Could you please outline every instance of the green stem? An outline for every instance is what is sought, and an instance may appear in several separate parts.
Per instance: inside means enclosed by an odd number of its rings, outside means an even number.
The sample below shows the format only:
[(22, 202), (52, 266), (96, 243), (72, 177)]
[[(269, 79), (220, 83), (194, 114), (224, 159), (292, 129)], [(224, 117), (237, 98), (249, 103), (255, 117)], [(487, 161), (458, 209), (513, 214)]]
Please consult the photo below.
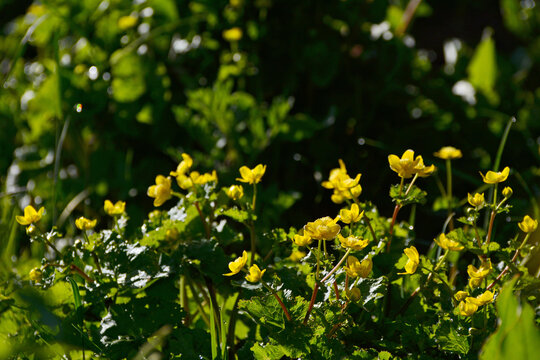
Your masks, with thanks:
[(200, 218), (203, 224), (207, 238), (208, 239), (210, 239), (211, 235), (211, 232), (208, 224), (205, 219), (198, 202), (199, 201), (195, 201), (194, 204), (198, 212)]
[[(366, 213), (364, 211), (364, 215), (363, 218), (365, 221), (373, 238), (374, 242), (377, 238), (376, 235), (371, 223), (370, 219), (368, 218)], [(357, 197), (355, 197), (350, 189), (349, 188), (349, 192), (354, 202), (359, 208), (360, 209), (362, 208), (360, 203)]]
[(317, 260), (316, 269), (316, 275), (315, 277), (317, 282), (319, 278), (320, 264), (320, 258), (321, 244), (322, 240), (319, 240), (318, 243), (318, 248), (316, 260)]
[[(452, 215), (453, 207), (453, 203), (452, 182), (452, 178), (451, 161), (450, 159), (446, 159), (447, 181), (447, 197), (448, 211), (448, 215), (449, 217), (451, 213)], [(451, 230), (455, 229), (454, 228), (452, 217), (449, 224)]]

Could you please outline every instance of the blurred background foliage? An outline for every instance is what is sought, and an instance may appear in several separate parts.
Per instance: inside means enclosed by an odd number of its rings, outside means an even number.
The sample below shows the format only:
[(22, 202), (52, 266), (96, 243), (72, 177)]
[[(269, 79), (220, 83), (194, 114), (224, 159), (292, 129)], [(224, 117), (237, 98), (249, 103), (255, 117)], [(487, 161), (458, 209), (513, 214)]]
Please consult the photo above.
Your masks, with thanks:
[[(264, 226), (298, 226), (313, 218), (337, 212), (328, 192), (319, 185), (342, 157), (352, 175), (361, 172), (364, 196), (390, 216), (393, 206), (388, 196), (389, 185), (396, 180), (388, 169), (387, 156), (411, 148), (440, 169), (439, 179), (444, 180), (444, 164), (431, 154), (446, 144), (462, 149), (465, 157), (456, 162), (455, 194), (461, 199), (482, 185), (478, 171), (492, 168), (500, 138), (509, 119), (516, 116), (501, 162), (514, 170), (507, 184), (514, 188), (516, 213), (533, 212), (540, 190), (538, 179), (540, 175), (540, 12), (534, 0), (468, 1), (371, 0), (367, 1), (204, 0), (196, 1), (154, 0), (44, 0), (40, 1), (8, 0), (0, 3), (0, 135), (1, 231), (6, 240), (5, 260), (30, 247), (23, 232), (13, 227), (13, 219), (27, 203), (47, 207), (47, 224), (56, 225), (69, 233), (74, 226), (66, 226), (78, 216), (100, 217), (104, 198), (126, 200), (133, 227), (140, 223), (153, 204), (145, 193), (155, 176), (174, 169), (184, 151), (192, 155), (201, 172), (217, 168), (222, 186), (232, 184), (241, 165), (269, 164), (262, 189)], [(446, 217), (444, 209), (434, 214), (428, 209), (417, 211), (427, 224), (416, 231), (429, 242)], [(425, 181), (433, 205), (438, 193), (436, 182)]]

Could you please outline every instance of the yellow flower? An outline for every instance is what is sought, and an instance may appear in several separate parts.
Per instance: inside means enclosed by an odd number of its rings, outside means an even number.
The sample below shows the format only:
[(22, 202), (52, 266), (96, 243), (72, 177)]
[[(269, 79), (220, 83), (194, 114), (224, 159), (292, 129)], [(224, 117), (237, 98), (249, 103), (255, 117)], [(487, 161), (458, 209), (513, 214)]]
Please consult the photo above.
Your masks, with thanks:
[(165, 239), (170, 242), (172, 242), (178, 240), (179, 234), (179, 232), (177, 228), (171, 228), (166, 230)]
[(503, 182), (507, 179), (510, 170), (508, 166), (507, 166), (500, 172), (496, 172), (490, 171), (489, 170), (485, 176), (480, 172), (480, 176), (481, 175), (484, 182), (490, 184), (494, 184), (498, 183)]
[(130, 16), (123, 16), (119, 18), (117, 24), (119, 29), (120, 28), (121, 30), (125, 30), (132, 27), (136, 25), (137, 21), (137, 18), (134, 16), (128, 15)]
[(16, 216), (16, 221), (21, 225), (29, 225), (37, 222), (41, 219), (45, 209), (42, 207), (37, 211), (35, 210), (33, 206), (29, 205), (25, 207), (24, 212), (24, 216)]
[(217, 172), (213, 169), (212, 173), (208, 173), (200, 174), (196, 171), (191, 172), (189, 176), (191, 177), (192, 183), (199, 185), (203, 185), (207, 183), (212, 181), (216, 182), (218, 181), (217, 176)]
[(538, 224), (538, 220), (533, 220), (530, 216), (526, 215), (523, 219), (523, 221), (519, 223), (518, 224), (519, 227), (523, 232), (528, 233), (534, 232), (537, 228)]
[(36, 267), (36, 268), (31, 269), (30, 273), (29, 271), (29, 279), (35, 282), (39, 282), (43, 279), (42, 278), (43, 273), (41, 269)]
[(176, 177), (176, 178), (178, 186), (184, 190), (187, 190), (193, 187), (193, 181), (191, 177), (183, 174), (180, 175)]
[(294, 251), (293, 251), (289, 257), (290, 260), (294, 262), (300, 261), (300, 260), (306, 256), (306, 253), (301, 251), (296, 250)]
[(468, 266), (467, 271), (470, 277), (469, 281), (469, 285), (473, 288), (478, 287), (486, 276), (491, 272), (492, 268), (491, 261), (487, 259), (487, 262), (483, 262), (479, 268), (474, 267), (476, 266), (470, 265)]
[(460, 251), (464, 248), (460, 243), (451, 239), (447, 238), (445, 234), (441, 233), (438, 238), (435, 238), (435, 242), (442, 248), (446, 250)]
[(149, 187), (147, 193), (149, 197), (155, 198), (153, 204), (157, 207), (161, 205), (172, 197), (171, 183), (171, 179), (169, 177), (165, 177), (161, 175), (158, 175), (155, 180), (156, 184)]
[(416, 167), (416, 174), (420, 177), (427, 177), (431, 175), (435, 170), (436, 169), (434, 165), (426, 166), (424, 164), (423, 160), (421, 156), (418, 156), (419, 160), (419, 161)]
[(356, 251), (359, 251), (363, 249), (368, 245), (369, 241), (366, 239), (361, 239), (354, 236), (349, 236), (346, 238), (340, 234), (339, 233), (338, 238), (341, 243), (342, 247), (347, 248), (349, 248)]
[(76, 227), (81, 230), (88, 230), (92, 229), (96, 226), (97, 222), (97, 219), (91, 220), (84, 217), (79, 217), (79, 218), (75, 220)]
[(420, 155), (414, 158), (414, 150), (406, 150), (400, 159), (398, 156), (392, 154), (388, 156), (388, 160), (390, 167), (393, 171), (397, 172), (399, 177), (405, 178), (409, 178), (418, 172), (417, 167), (421, 159)]
[(468, 297), (468, 292), (462, 291), (458, 291), (454, 296), (454, 297), (457, 301), (461, 301)]
[(457, 159), (462, 157), (462, 151), (451, 146), (444, 146), (446, 147), (442, 147), (439, 151), (434, 153), (435, 156), (442, 159)]
[(470, 205), (477, 208), (478, 207), (482, 206), (484, 203), (485, 202), (484, 193), (479, 194), (479, 193), (474, 194), (474, 196), (469, 193), (468, 194), (468, 201)]
[(231, 271), (230, 273), (224, 274), (222, 275), (227, 276), (232, 276), (240, 272), (245, 265), (247, 261), (248, 255), (247, 257), (247, 253), (244, 249), (242, 256), (231, 262), (229, 262), (228, 266)]
[(183, 159), (179, 164), (177, 167), (176, 171), (172, 172), (171, 171), (169, 175), (177, 177), (181, 175), (185, 175), (187, 172), (191, 167), (193, 163), (193, 161), (191, 157), (187, 154), (186, 153), (182, 153), (182, 155), (181, 155)]
[(347, 173), (346, 167), (342, 159), (338, 159), (340, 167), (330, 170), (329, 180), (322, 183), (322, 186), (328, 189), (334, 189), (334, 192), (331, 198), (333, 202), (338, 204), (341, 203), (347, 199), (357, 198), (362, 192), (362, 188), (359, 182), (361, 174), (357, 174), (353, 180)]
[(104, 205), (104, 209), (107, 214), (111, 216), (117, 216), (123, 214), (125, 210), (125, 202), (121, 201), (117, 201), (114, 205), (110, 200), (105, 200)]
[(364, 278), (368, 277), (371, 272), (373, 264), (371, 258), (364, 259), (361, 263), (355, 256), (348, 256), (347, 260), (347, 264), (344, 268), (347, 274), (351, 277), (357, 277), (359, 276)]
[(476, 297), (468, 297), (464, 300), (468, 303), (473, 304), (478, 306), (482, 306), (493, 301), (494, 294), (490, 291), (488, 291), (490, 290), (486, 291), (482, 294)]
[(223, 31), (222, 35), (225, 40), (231, 42), (238, 41), (242, 38), (243, 34), (242, 29), (241, 29), (237, 27), (233, 27), (233, 28)]
[(340, 231), (340, 226), (335, 222), (338, 221), (327, 216), (326, 217), (320, 218), (312, 222), (307, 223), (304, 227), (304, 235), (312, 238), (318, 240), (331, 240), (335, 238)]
[(266, 270), (266, 269), (261, 271), (259, 267), (255, 264), (251, 266), (249, 270), (249, 274), (245, 277), (249, 282), (253, 282), (254, 283), (259, 282)]
[(244, 191), (242, 185), (231, 185), (226, 191), (227, 196), (233, 200), (237, 200), (242, 198), (244, 194)]
[(398, 273), (399, 274), (413, 274), (416, 270), (419, 263), (419, 254), (417, 250), (414, 246), (410, 246), (412, 247), (406, 248), (405, 247), (404, 252), (408, 259), (408, 260), (404, 267), (405, 271), (406, 272)]
[(513, 189), (510, 187), (505, 187), (502, 192), (502, 195), (506, 198), (510, 198), (513, 194)]
[(240, 174), (242, 177), (235, 180), (246, 183), (253, 184), (259, 183), (266, 170), (266, 165), (264, 165), (260, 164), (255, 167), (256, 168), (250, 169), (246, 166), (242, 166), (239, 170)]
[(360, 212), (359, 207), (356, 203), (352, 205), (350, 210), (348, 209), (341, 209), (340, 212), (340, 220), (345, 223), (349, 224), (357, 222), (363, 217), (364, 211)]
[(470, 316), (474, 314), (478, 309), (478, 306), (472, 303), (461, 301), (459, 304), (459, 311), (460, 315), (465, 316)]
[(296, 245), (301, 246), (307, 246), (311, 244), (313, 240), (311, 237), (304, 235), (304, 236), (297, 234), (295, 235), (293, 240)]

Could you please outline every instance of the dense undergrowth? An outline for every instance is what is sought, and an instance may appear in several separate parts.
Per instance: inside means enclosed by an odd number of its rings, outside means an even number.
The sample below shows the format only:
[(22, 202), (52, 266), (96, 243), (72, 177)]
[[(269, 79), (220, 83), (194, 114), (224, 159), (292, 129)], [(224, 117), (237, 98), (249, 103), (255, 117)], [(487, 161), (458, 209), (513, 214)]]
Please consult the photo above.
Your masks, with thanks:
[(401, 358), (529, 359), (538, 346), (540, 250), (538, 244), (540, 144), (539, 104), (540, 14), (534, 0), (428, 2), (413, 0), (332, 1), (314, 0), (135, 0), (6, 0), (0, 4), (0, 359), (74, 358), (342, 359)]

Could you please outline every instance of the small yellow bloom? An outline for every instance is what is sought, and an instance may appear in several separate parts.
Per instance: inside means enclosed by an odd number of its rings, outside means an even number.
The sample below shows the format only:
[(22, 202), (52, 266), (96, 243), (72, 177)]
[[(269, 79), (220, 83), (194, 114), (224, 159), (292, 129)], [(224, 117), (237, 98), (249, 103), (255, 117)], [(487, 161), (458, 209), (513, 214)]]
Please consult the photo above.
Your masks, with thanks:
[(485, 176), (480, 172), (480, 176), (481, 175), (484, 182), (490, 184), (494, 184), (498, 183), (503, 182), (507, 179), (510, 170), (508, 166), (507, 166), (500, 172), (496, 172), (490, 171), (489, 170)]
[(136, 25), (137, 21), (137, 18), (134, 16), (130, 15), (128, 16), (123, 16), (119, 18), (117, 24), (119, 29), (120, 28), (121, 30), (125, 30), (132, 27)]
[(245, 277), (247, 281), (252, 282), (254, 283), (259, 282), (266, 270), (266, 269), (261, 271), (259, 267), (255, 264), (251, 266), (249, 270), (249, 274)]
[(506, 198), (510, 198), (513, 194), (513, 189), (510, 187), (505, 187), (502, 192), (502, 195)]
[(444, 146), (446, 147), (442, 147), (439, 151), (434, 153), (435, 156), (442, 159), (457, 159), (462, 157), (462, 153), (461, 150), (454, 148), (456, 147), (448, 146)]
[(41, 219), (45, 209), (42, 207), (37, 211), (35, 210), (33, 206), (29, 205), (25, 207), (24, 212), (24, 216), (16, 216), (16, 220), (19, 224), (24, 226), (32, 224), (37, 222)]
[(260, 164), (255, 167), (256, 168), (250, 169), (246, 166), (242, 166), (239, 170), (240, 174), (243, 177), (235, 179), (238, 181), (251, 184), (255, 184), (260, 182), (266, 170), (266, 165), (265, 165)]
[(226, 191), (227, 196), (233, 200), (238, 200), (242, 198), (244, 194), (244, 191), (242, 185), (231, 185)]
[(538, 226), (538, 222), (537, 220), (533, 220), (529, 215), (526, 215), (523, 219), (523, 221), (519, 223), (518, 224), (519, 227), (523, 232), (528, 233), (534, 232), (537, 228)]
[(104, 205), (104, 209), (107, 214), (111, 216), (116, 216), (121, 215), (124, 213), (125, 209), (125, 202), (121, 201), (117, 201), (114, 205), (110, 200), (105, 200)]
[(297, 234), (295, 235), (293, 240), (296, 245), (301, 246), (307, 246), (311, 244), (313, 240), (312, 238), (306, 235), (302, 236), (302, 235)]
[(189, 176), (194, 184), (201, 185), (203, 185), (209, 182), (216, 182), (218, 181), (217, 177), (217, 173), (214, 169), (211, 173), (207, 173), (201, 174), (196, 171), (191, 172)]
[(468, 303), (470, 303), (478, 306), (482, 306), (493, 301), (494, 294), (490, 291), (488, 291), (490, 290), (486, 291), (482, 294), (476, 297), (467, 297), (465, 301)]
[(399, 177), (405, 178), (409, 178), (416, 174), (422, 177), (428, 176), (436, 169), (433, 165), (426, 167), (421, 156), (414, 157), (414, 151), (409, 149), (404, 152), (401, 158), (397, 156), (392, 154), (388, 156), (388, 160), (390, 167), (393, 171), (397, 172)]
[(359, 251), (363, 249), (368, 245), (369, 241), (366, 239), (361, 239), (354, 236), (349, 236), (346, 238), (340, 234), (339, 233), (338, 238), (341, 243), (341, 246), (345, 248), (349, 248), (356, 251)]
[(355, 256), (348, 256), (347, 260), (347, 264), (344, 268), (347, 274), (351, 277), (356, 277), (360, 276), (360, 277), (364, 278), (368, 277), (372, 270), (373, 264), (371, 258), (364, 259), (361, 263)]
[(399, 274), (414, 274), (416, 270), (419, 263), (419, 254), (417, 250), (414, 246), (410, 246), (412, 247), (406, 248), (405, 247), (404, 252), (408, 259), (408, 260), (404, 267), (405, 271), (406, 272), (398, 273)]
[(421, 156), (417, 156), (420, 158), (417, 166), (416, 167), (417, 171), (416, 174), (420, 177), (427, 177), (431, 175), (435, 170), (436, 169), (434, 165), (426, 166), (424, 164), (423, 160)]
[(36, 268), (31, 269), (30, 273), (29, 271), (29, 279), (35, 282), (39, 282), (43, 279), (42, 278), (43, 273), (41, 269), (36, 267)]
[(361, 292), (359, 288), (357, 287), (353, 287), (353, 288), (347, 291), (346, 294), (349, 300), (356, 302), (360, 300), (361, 300)]
[(479, 193), (474, 194), (474, 196), (469, 193), (468, 194), (468, 201), (470, 205), (476, 208), (481, 207), (485, 202), (484, 193), (479, 194)]
[(464, 291), (458, 291), (454, 296), (454, 298), (458, 301), (462, 301), (466, 298), (468, 297), (469, 293)]
[(84, 217), (79, 217), (79, 218), (75, 220), (75, 224), (78, 229), (83, 230), (83, 231), (92, 229), (96, 226), (97, 222), (97, 219), (91, 220)]
[(242, 38), (243, 34), (243, 30), (237, 27), (233, 27), (233, 28), (223, 31), (222, 35), (225, 40), (231, 42), (239, 41)]
[(161, 206), (161, 205), (172, 197), (171, 183), (171, 179), (169, 177), (165, 177), (159, 174), (156, 178), (156, 184), (149, 187), (147, 193), (149, 197), (155, 198), (153, 204), (157, 207)]
[(478, 306), (472, 303), (461, 301), (459, 304), (459, 311), (460, 315), (465, 316), (470, 316), (474, 314), (478, 309)]
[(360, 212), (359, 207), (356, 203), (352, 205), (350, 210), (348, 209), (341, 209), (340, 212), (340, 220), (345, 223), (348, 224), (354, 223), (360, 221), (364, 214), (364, 211)]
[(322, 183), (323, 187), (334, 190), (331, 200), (335, 203), (339, 204), (348, 199), (356, 198), (362, 193), (362, 188), (359, 182), (361, 174), (357, 174), (354, 179), (347, 174), (347, 170), (345, 164), (342, 159), (338, 159), (340, 167), (330, 170), (329, 180)]
[(442, 248), (446, 250), (459, 251), (463, 249), (464, 247), (458, 242), (448, 238), (444, 233), (441, 233), (438, 238), (435, 238), (435, 242)]
[(183, 153), (181, 155), (183, 159), (179, 164), (177, 167), (176, 171), (172, 172), (171, 171), (169, 175), (177, 177), (181, 175), (185, 175), (189, 170), (194, 162), (193, 161), (189, 154)]
[(326, 217), (320, 218), (312, 222), (307, 223), (304, 227), (304, 235), (312, 238), (316, 240), (331, 240), (335, 238), (342, 228), (335, 222), (338, 221), (327, 216)]
[(294, 250), (289, 257), (290, 260), (294, 262), (298, 262), (299, 261), (306, 256), (306, 253), (302, 251)]
[(240, 272), (245, 265), (247, 261), (248, 256), (246, 251), (244, 249), (242, 256), (231, 262), (229, 262), (228, 266), (231, 271), (230, 273), (224, 274), (222, 275), (227, 276), (232, 276)]
[(178, 186), (184, 190), (187, 190), (193, 187), (193, 181), (191, 177), (183, 174), (180, 175), (176, 177), (176, 178)]
[(491, 261), (487, 260), (486, 262), (482, 263), (479, 269), (472, 265), (468, 265), (467, 271), (470, 277), (469, 281), (469, 285), (473, 288), (478, 287), (487, 275), (491, 272), (492, 268)]

